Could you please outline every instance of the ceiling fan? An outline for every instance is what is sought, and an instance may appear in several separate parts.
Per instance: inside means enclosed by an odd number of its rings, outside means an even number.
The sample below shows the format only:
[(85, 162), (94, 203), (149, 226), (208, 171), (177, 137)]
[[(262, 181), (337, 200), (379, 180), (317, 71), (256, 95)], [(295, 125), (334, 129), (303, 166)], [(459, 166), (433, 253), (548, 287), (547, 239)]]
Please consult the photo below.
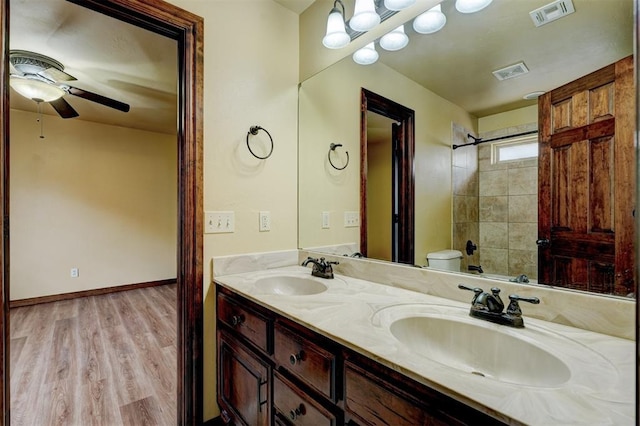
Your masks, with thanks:
[(9, 55), (10, 69), (10, 84), (12, 88), (22, 95), (38, 103), (45, 102), (49, 103), (62, 118), (71, 118), (79, 116), (78, 112), (62, 97), (68, 94), (77, 96), (127, 113), (131, 108), (128, 104), (94, 93), (68, 85), (67, 82), (77, 80), (76, 78), (64, 72), (64, 66), (59, 62), (49, 57), (33, 52), (18, 50), (12, 50)]

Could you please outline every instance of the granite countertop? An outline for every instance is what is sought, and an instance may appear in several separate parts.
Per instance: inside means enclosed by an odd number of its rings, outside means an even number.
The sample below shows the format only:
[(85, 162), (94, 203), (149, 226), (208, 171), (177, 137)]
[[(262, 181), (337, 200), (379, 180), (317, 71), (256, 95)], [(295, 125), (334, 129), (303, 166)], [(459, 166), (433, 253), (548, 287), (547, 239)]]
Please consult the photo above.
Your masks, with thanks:
[[(470, 304), (336, 274), (334, 279), (311, 278), (310, 268), (292, 266), (262, 271), (216, 276), (214, 281), (264, 306), (428, 386), (489, 414), (495, 411), (513, 421), (533, 425), (635, 425), (635, 341), (620, 338), (527, 317), (527, 305), (523, 304), (525, 329), (516, 329), (498, 325), (467, 316)], [(543, 362), (537, 368), (525, 359), (519, 360), (524, 376), (513, 378), (484, 377), (434, 361), (394, 337), (389, 326), (398, 319), (427, 316), (451, 318), (517, 338), (560, 360), (569, 380), (549, 374)], [(284, 275), (315, 279), (328, 288), (325, 292), (309, 295), (272, 294), (257, 281), (262, 278)], [(523, 385), (522, 377), (533, 379)], [(498, 351), (510, 351), (507, 346)]]

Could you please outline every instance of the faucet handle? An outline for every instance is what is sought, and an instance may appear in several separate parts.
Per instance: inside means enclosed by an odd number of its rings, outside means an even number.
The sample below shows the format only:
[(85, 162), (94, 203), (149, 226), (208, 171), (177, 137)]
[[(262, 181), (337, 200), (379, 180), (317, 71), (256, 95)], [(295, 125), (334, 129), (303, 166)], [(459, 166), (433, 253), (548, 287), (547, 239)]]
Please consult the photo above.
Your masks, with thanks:
[(485, 291), (481, 288), (477, 287), (474, 288), (468, 287), (462, 284), (459, 284), (458, 287), (460, 289), (471, 291), (478, 295), (484, 292)]
[(509, 297), (510, 301), (523, 301), (534, 304), (539, 304), (540, 302), (539, 298), (535, 297), (521, 297), (516, 294), (509, 295)]
[(519, 301), (523, 301), (534, 304), (539, 304), (540, 302), (539, 298), (535, 297), (521, 297), (516, 294), (511, 294), (513, 295), (509, 295), (510, 303), (508, 306), (506, 313), (512, 315), (517, 316), (521, 316), (522, 312), (519, 305)]

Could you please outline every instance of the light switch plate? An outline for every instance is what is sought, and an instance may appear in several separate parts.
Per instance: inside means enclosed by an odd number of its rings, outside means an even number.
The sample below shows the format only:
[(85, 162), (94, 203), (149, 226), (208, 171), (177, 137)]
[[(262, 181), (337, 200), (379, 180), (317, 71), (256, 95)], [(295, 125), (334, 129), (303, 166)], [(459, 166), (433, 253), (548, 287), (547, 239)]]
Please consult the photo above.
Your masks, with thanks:
[(359, 217), (359, 212), (355, 211), (345, 211), (344, 214), (344, 226), (347, 227), (356, 227), (360, 226)]
[(235, 219), (233, 211), (207, 211), (204, 218), (205, 222), (205, 233), (209, 234), (212, 233), (231, 233), (235, 232)]
[(330, 227), (330, 212), (328, 211), (323, 211), (322, 214), (322, 229), (329, 229)]

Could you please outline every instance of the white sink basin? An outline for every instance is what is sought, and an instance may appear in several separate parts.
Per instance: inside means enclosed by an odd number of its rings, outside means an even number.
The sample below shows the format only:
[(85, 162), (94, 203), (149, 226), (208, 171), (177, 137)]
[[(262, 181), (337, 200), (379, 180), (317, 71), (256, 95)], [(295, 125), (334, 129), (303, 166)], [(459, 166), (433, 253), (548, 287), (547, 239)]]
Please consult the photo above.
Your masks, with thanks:
[(566, 383), (571, 377), (571, 371), (565, 363), (553, 354), (528, 340), (517, 336), (519, 330), (507, 329), (503, 326), (485, 325), (481, 320), (452, 317), (422, 316), (413, 316), (395, 320), (390, 325), (390, 330), (393, 336), (416, 353), (419, 357), (424, 357), (464, 372), (508, 383), (538, 387), (555, 387)]
[(321, 293), (327, 290), (327, 286), (322, 283), (318, 280), (310, 277), (305, 277), (290, 275), (279, 275), (261, 278), (256, 281), (255, 286), (258, 293), (266, 294), (287, 295), (311, 295)]

